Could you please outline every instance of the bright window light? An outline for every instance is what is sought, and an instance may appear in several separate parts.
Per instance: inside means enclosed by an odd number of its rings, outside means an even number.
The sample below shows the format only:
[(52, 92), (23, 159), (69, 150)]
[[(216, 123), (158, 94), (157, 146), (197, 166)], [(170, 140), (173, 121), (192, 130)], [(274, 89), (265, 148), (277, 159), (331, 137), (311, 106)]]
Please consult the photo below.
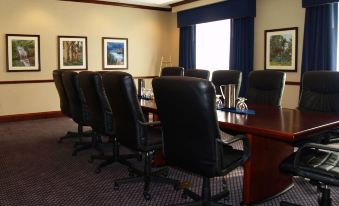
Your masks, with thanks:
[(196, 25), (196, 69), (205, 69), (210, 71), (211, 73), (216, 70), (228, 70), (229, 68), (230, 39), (230, 20), (223, 20), (219, 21), (211, 22)]
[[(336, 66), (338, 72), (339, 70), (339, 25), (337, 27), (338, 32), (337, 30), (337, 36), (338, 34), (337, 39), (337, 68)], [(338, 17), (338, 22), (337, 23), (339, 24), (339, 14)], [(338, 6), (339, 8), (339, 5)]]

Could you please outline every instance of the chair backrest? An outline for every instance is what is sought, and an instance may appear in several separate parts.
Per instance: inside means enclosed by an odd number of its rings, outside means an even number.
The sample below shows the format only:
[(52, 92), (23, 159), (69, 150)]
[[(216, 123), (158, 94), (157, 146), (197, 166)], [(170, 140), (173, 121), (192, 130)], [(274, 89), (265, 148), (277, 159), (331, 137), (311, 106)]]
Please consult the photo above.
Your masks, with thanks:
[(89, 125), (97, 132), (108, 135), (114, 135), (113, 126), (114, 126), (113, 119), (113, 114), (104, 89), (101, 74), (98, 72), (84, 71), (79, 73), (79, 78), (80, 86), (83, 92), (85, 97), (89, 115)]
[(310, 71), (303, 74), (301, 86), (301, 94), (299, 104), (299, 109), (303, 110), (320, 112), (333, 113), (339, 115), (339, 72), (331, 71)]
[(262, 104), (276, 106), (280, 106), (285, 83), (285, 76), (286, 76), (284, 72), (276, 71), (261, 70), (259, 71), (254, 71), (250, 72), (248, 82), (247, 96), (246, 96), (248, 104), (249, 103)]
[(72, 117), (68, 98), (63, 84), (62, 78), (62, 74), (63, 70), (54, 70), (53, 73), (53, 79), (59, 96), (60, 102), (60, 107), (61, 111), (65, 116)]
[(142, 138), (145, 137), (145, 132), (139, 122), (145, 122), (145, 119), (137, 97), (136, 89), (133, 78), (130, 74), (123, 72), (117, 72), (107, 72), (102, 74), (105, 91), (112, 109), (113, 115), (115, 122), (115, 130), (116, 136), (119, 142), (123, 145), (133, 149), (139, 150), (144, 143)]
[(87, 125), (88, 123), (88, 112), (86, 107), (87, 107), (83, 93), (80, 87), (78, 73), (73, 71), (64, 71), (62, 74), (62, 79), (65, 88), (66, 94), (68, 98), (71, 111), (73, 120), (77, 123), (81, 125)]
[(194, 77), (204, 79), (209, 80), (210, 75), (210, 71), (201, 69), (192, 69), (194, 70), (189, 70), (184, 72), (184, 76), (190, 77)]
[(184, 68), (182, 67), (164, 67), (161, 71), (161, 75), (159, 76), (183, 76), (184, 74)]
[(164, 151), (167, 163), (205, 176), (215, 176), (217, 172), (216, 138), (220, 138), (218, 123), (215, 104), (215, 92), (214, 87), (211, 82), (201, 79), (189, 77), (161, 77), (153, 79), (152, 83), (159, 116), (163, 132), (163, 137)]
[(221, 94), (220, 87), (220, 85), (234, 84), (238, 85), (237, 87), (237, 91), (236, 96), (240, 95), (239, 94), (242, 80), (242, 74), (240, 71), (230, 70), (217, 70), (212, 73), (212, 80), (211, 80), (214, 85), (216, 90), (216, 94)]

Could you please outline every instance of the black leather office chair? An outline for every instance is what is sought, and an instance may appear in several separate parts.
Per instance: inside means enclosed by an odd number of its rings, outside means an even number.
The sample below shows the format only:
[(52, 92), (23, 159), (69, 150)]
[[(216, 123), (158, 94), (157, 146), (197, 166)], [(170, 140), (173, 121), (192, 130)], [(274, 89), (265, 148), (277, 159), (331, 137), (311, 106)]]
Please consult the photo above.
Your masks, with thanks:
[(209, 80), (210, 75), (210, 71), (201, 69), (191, 69), (193, 70), (189, 70), (184, 72), (184, 76), (190, 77), (194, 77), (204, 79)]
[(276, 71), (261, 70), (259, 71), (254, 71), (250, 72), (248, 82), (247, 96), (246, 96), (248, 104), (249, 103), (262, 104), (276, 106), (281, 106), (281, 100), (284, 88), (286, 76), (284, 72)]
[(164, 67), (161, 71), (161, 75), (159, 76), (183, 76), (184, 74), (184, 68), (182, 67)]
[(212, 78), (211, 80), (214, 85), (216, 90), (216, 94), (221, 95), (220, 87), (221, 85), (234, 84), (238, 85), (237, 88), (237, 92), (236, 96), (240, 95), (239, 94), (242, 80), (242, 74), (240, 71), (230, 70), (217, 70), (212, 73)]
[[(73, 71), (64, 71), (62, 74), (62, 79), (66, 93), (68, 98), (73, 121), (78, 124), (81, 132), (83, 131), (83, 126), (89, 126), (89, 117), (88, 110), (85, 98), (82, 91), (80, 87), (78, 73)], [(87, 149), (91, 148), (93, 146), (100, 151), (102, 150), (97, 146), (98, 141), (98, 137), (91, 132), (92, 142), (78, 142), (74, 144), (75, 149), (74, 149), (72, 154), (73, 156), (77, 154), (77, 152)]]
[[(339, 115), (339, 72), (333, 71), (310, 71), (304, 73), (302, 78), (301, 87), (300, 97), (298, 109), (304, 111), (308, 111), (321, 112)], [(299, 147), (304, 144), (308, 142), (327, 144), (339, 142), (339, 130), (331, 130), (330, 132), (314, 136), (314, 137), (299, 141), (294, 144), (294, 146)]]
[[(299, 176), (310, 179), (311, 181), (320, 182), (321, 186), (320, 191), (322, 195), (319, 201), (319, 206), (331, 206), (332, 201), (330, 195), (330, 190), (327, 186), (339, 186), (339, 147), (331, 147), (331, 146), (312, 143), (309, 143), (304, 145), (295, 153), (286, 159), (281, 165), (282, 171), (293, 174), (295, 176)], [(297, 206), (294, 204), (288, 203), (284, 201), (279, 205), (284, 206), (289, 206), (287, 205)]]
[(299, 103), (299, 109), (306, 111), (313, 111), (331, 113), (339, 115), (339, 72), (333, 71), (310, 71), (304, 73), (302, 79), (300, 100)]
[(80, 86), (83, 92), (85, 97), (89, 115), (89, 124), (92, 128), (95, 133), (94, 135), (99, 139), (100, 135), (109, 137), (113, 143), (113, 152), (111, 156), (105, 155), (92, 155), (90, 161), (97, 159), (105, 160), (96, 168), (96, 173), (99, 173), (103, 167), (104, 167), (115, 162), (119, 162), (126, 165), (125, 159), (131, 158), (135, 158), (138, 156), (136, 154), (132, 154), (122, 155), (119, 154), (119, 147), (118, 143), (116, 139), (112, 109), (107, 98), (106, 93), (103, 86), (101, 74), (98, 72), (84, 71), (79, 73), (79, 78)]
[[(62, 113), (66, 116), (70, 118), (72, 118), (72, 116), (68, 98), (66, 93), (64, 85), (62, 80), (62, 76), (63, 70), (54, 70), (53, 73), (53, 79), (59, 96), (60, 102), (60, 108)], [(65, 136), (61, 137), (58, 142), (60, 143), (65, 139), (71, 139), (75, 138), (78, 139), (83, 136), (88, 136), (89, 134), (85, 132), (83, 132), (83, 130), (82, 126), (78, 125), (78, 131), (76, 132), (68, 131)]]
[(158, 176), (162, 174), (163, 170), (152, 172), (151, 169), (151, 162), (154, 151), (162, 148), (162, 139), (161, 130), (158, 128), (153, 128), (154, 125), (159, 125), (159, 122), (146, 122), (145, 118), (139, 103), (133, 78), (130, 74), (123, 72), (109, 72), (102, 74), (104, 85), (108, 99), (112, 108), (114, 119), (116, 119), (116, 135), (120, 144), (134, 151), (143, 153), (145, 157), (144, 168), (143, 172), (137, 169), (138, 168), (132, 166), (132, 170), (139, 176), (135, 177), (132, 177), (116, 180), (114, 184), (116, 189), (118, 189), (120, 184), (130, 183), (144, 181), (144, 190), (143, 194), (145, 199), (147, 200), (151, 199), (151, 195), (149, 192), (151, 182), (155, 182), (172, 184), (177, 187), (179, 182), (170, 179)]
[[(188, 195), (197, 202), (189, 203), (189, 205), (218, 205), (217, 203), (213, 203), (227, 196), (229, 192), (225, 190), (218, 194), (211, 196), (210, 185), (209, 178), (226, 175), (234, 169), (244, 164), (249, 155), (249, 145), (248, 141), (242, 134), (232, 138), (230, 142), (223, 141), (220, 136), (220, 133), (216, 111), (215, 100), (216, 100), (214, 87), (211, 82), (202, 79), (186, 77), (185, 78), (171, 77), (160, 77), (154, 79), (152, 83), (159, 116), (163, 132), (164, 152), (166, 163), (170, 166), (181, 168), (185, 170), (202, 176), (203, 180), (202, 197), (188, 189), (184, 189), (183, 196)], [(229, 144), (242, 139), (244, 146), (244, 151), (233, 149)]]

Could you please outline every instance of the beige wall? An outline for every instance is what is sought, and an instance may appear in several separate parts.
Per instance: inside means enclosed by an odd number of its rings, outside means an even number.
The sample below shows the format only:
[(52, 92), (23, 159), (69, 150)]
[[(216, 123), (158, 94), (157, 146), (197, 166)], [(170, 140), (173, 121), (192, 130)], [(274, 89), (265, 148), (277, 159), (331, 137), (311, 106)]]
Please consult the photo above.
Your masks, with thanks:
[[(304, 23), (305, 15), (305, 9), (302, 8), (301, 4), (302, 0), (256, 0), (257, 4), (257, 8), (255, 21), (254, 62), (254, 69), (264, 69), (264, 30), (276, 29), (283, 28), (294, 27), (298, 27), (298, 72), (287, 72), (287, 81), (300, 81), (301, 62), (303, 42)], [(282, 107), (294, 108), (298, 105), (299, 86), (286, 85), (282, 101)]]
[[(167, 56), (171, 55), (173, 64), (178, 64), (178, 30), (176, 26), (176, 15), (168, 12), (91, 4), (72, 2), (65, 2), (54, 0), (0, 0), (0, 33), (1, 37), (0, 50), (0, 81), (23, 80), (52, 79), (52, 70), (57, 69), (57, 35), (87, 36), (88, 46), (88, 70), (102, 70), (102, 52), (101, 37), (121, 37), (128, 38), (129, 70), (124, 70), (135, 76), (154, 75), (158, 74), (161, 55)], [(59, 110), (59, 100), (53, 83), (43, 83), (39, 84), (0, 85), (0, 116), (5, 115), (51, 111)], [(6, 72), (5, 34), (40, 34), (41, 60), (41, 72), (20, 72), (10, 73)]]

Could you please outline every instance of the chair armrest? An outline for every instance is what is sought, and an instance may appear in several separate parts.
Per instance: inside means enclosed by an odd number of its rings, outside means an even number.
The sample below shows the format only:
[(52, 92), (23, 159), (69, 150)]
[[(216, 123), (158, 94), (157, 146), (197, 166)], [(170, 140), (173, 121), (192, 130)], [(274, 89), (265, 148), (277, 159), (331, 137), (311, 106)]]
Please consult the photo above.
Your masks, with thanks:
[(161, 126), (161, 125), (160, 121), (149, 122), (145, 122), (137, 121), (143, 126), (148, 127)]
[(339, 131), (338, 128), (333, 129), (329, 130), (329, 133), (336, 135), (339, 135)]
[(294, 161), (294, 168), (297, 170), (301, 169), (300, 168), (300, 159), (304, 150), (311, 148), (312, 148), (320, 150), (335, 152), (339, 152), (339, 148), (338, 147), (334, 147), (329, 145), (318, 144), (314, 143), (308, 143), (299, 148), (299, 149), (296, 153), (296, 155)]
[(229, 136), (226, 138), (217, 139), (217, 142), (224, 144), (227, 144), (228, 145), (243, 139), (244, 137), (244, 135), (242, 135), (238, 134), (240, 135), (230, 136)]
[(240, 140), (242, 140), (243, 144), (243, 155), (241, 159), (242, 164), (246, 161), (247, 161), (250, 155), (250, 147), (249, 142), (246, 136), (241, 134), (240, 134), (230, 137), (228, 141), (220, 139), (216, 139), (217, 143), (224, 145), (229, 145)]

